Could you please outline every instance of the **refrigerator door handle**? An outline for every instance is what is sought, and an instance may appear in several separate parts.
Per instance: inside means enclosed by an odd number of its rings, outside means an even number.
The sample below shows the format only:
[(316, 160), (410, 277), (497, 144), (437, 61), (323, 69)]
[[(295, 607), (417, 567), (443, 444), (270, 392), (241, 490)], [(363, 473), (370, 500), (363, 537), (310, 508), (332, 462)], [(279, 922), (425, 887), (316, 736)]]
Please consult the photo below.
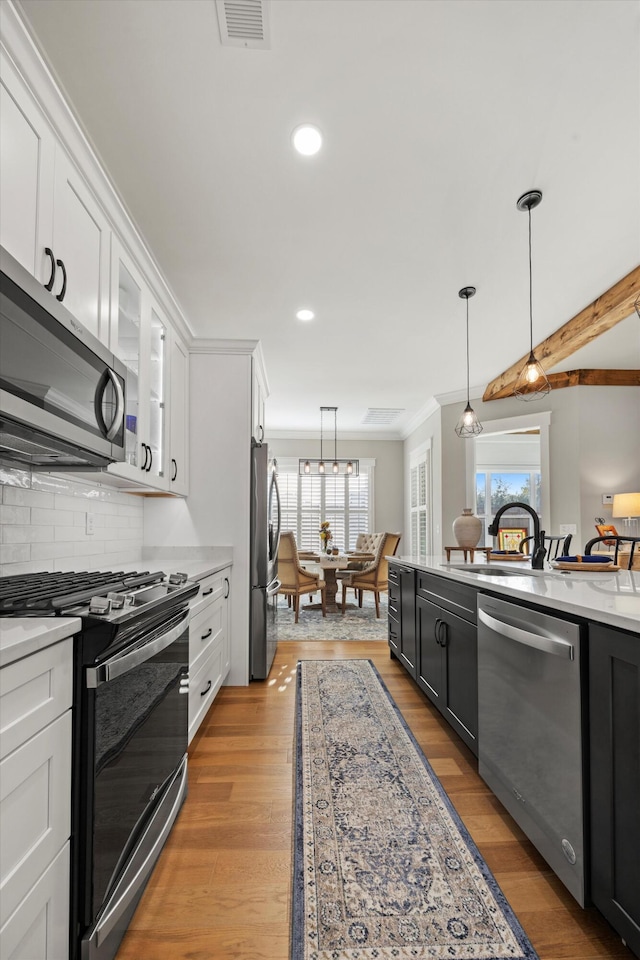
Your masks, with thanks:
[(277, 523), (274, 535), (273, 524), (270, 519), (269, 525), (269, 559), (276, 562), (279, 548), (281, 527), (281, 501), (277, 479), (277, 474), (274, 466), (272, 470), (269, 494), (269, 503), (268, 510), (271, 519), (274, 493), (275, 494), (277, 511)]

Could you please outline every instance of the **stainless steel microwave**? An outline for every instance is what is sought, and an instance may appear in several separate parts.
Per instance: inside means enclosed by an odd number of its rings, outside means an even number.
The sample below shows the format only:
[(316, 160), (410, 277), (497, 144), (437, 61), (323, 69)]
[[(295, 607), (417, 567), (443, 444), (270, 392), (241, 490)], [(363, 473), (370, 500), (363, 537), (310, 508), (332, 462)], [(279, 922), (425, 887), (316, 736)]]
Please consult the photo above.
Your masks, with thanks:
[(0, 463), (52, 470), (74, 470), (99, 469), (112, 462), (124, 460), (125, 367), (102, 343), (82, 326), (62, 304), (4, 249), (0, 249)]

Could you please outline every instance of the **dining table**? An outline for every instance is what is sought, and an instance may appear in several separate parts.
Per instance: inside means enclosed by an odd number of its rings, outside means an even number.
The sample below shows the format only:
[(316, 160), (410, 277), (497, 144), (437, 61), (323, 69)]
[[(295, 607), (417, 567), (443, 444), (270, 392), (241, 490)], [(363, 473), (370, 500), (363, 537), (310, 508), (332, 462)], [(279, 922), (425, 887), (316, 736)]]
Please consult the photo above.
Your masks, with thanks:
[[(338, 582), (337, 571), (346, 569), (351, 561), (366, 562), (373, 559), (373, 555), (356, 553), (342, 554), (321, 554), (305, 553), (298, 556), (303, 566), (313, 565), (322, 569), (325, 583), (325, 608), (327, 612), (334, 613), (342, 612), (336, 602)], [(319, 609), (321, 604), (307, 604), (310, 609)]]

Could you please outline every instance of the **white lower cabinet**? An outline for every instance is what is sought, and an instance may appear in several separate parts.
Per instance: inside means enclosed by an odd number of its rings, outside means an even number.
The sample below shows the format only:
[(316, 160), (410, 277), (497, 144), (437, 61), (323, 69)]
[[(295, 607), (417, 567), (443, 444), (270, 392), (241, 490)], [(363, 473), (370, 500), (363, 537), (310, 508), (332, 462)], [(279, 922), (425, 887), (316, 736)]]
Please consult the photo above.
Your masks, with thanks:
[(71, 796), (72, 688), (72, 662), (73, 642), (70, 638), (7, 665), (0, 670), (0, 956), (9, 960), (66, 960), (69, 948), (69, 851)]
[(0, 956), (5, 960), (62, 960), (69, 956), (69, 900), (70, 878), (69, 840), (55, 858), (5, 924), (0, 933)]
[(231, 567), (227, 567), (217, 573), (209, 576), (201, 582), (201, 589), (192, 606), (190, 628), (189, 743), (195, 734), (228, 673), (230, 664), (229, 605)]

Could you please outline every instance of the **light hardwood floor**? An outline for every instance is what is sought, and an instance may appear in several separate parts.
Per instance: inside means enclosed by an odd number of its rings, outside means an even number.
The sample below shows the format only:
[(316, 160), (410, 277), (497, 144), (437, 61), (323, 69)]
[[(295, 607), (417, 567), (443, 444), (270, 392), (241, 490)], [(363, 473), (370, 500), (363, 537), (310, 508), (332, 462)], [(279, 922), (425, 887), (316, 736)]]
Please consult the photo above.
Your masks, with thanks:
[(292, 759), (295, 675), (297, 659), (371, 659), (504, 892), (542, 960), (634, 959), (598, 911), (580, 909), (479, 777), (476, 760), (397, 663), (391, 660), (385, 642), (280, 642), (269, 680), (246, 687), (222, 687), (189, 752), (189, 794), (117, 955), (117, 960), (288, 960), (291, 887)]

